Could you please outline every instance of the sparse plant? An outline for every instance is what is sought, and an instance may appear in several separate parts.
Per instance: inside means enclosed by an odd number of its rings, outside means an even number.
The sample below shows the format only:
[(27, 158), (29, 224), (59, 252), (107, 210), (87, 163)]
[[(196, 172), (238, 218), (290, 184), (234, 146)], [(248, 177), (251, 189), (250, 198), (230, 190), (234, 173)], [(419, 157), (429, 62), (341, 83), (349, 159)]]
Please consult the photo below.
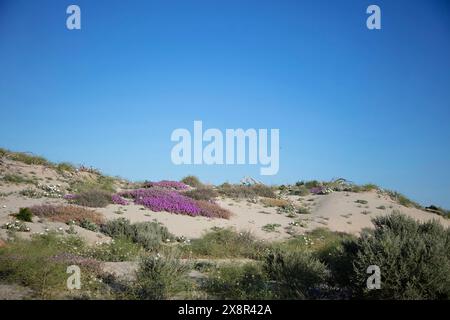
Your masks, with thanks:
[(19, 211), (20, 212), (16, 214), (15, 217), (17, 219), (20, 221), (28, 222), (32, 222), (33, 214), (29, 208), (20, 208)]

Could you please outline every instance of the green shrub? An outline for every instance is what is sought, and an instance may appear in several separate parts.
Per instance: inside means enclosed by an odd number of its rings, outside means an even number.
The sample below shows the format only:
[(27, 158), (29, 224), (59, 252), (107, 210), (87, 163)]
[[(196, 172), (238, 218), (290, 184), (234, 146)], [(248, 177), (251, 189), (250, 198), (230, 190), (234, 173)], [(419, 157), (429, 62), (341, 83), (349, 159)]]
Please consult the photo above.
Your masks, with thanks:
[[(350, 283), (355, 296), (366, 298), (387, 299), (450, 299), (450, 231), (445, 229), (436, 221), (420, 223), (397, 212), (388, 216), (378, 217), (373, 220), (376, 230), (366, 230), (356, 242), (347, 244), (345, 253), (353, 259), (353, 271), (350, 277)], [(368, 275), (366, 271), (369, 265), (376, 265), (380, 267), (381, 273), (381, 290), (368, 290), (366, 284)]]
[(140, 222), (132, 225), (133, 229), (133, 233), (131, 235), (131, 239), (136, 243), (140, 244), (146, 249), (151, 249), (156, 247), (165, 242), (172, 241), (175, 239), (173, 235), (169, 233), (168, 229), (164, 226), (159, 223), (155, 222)]
[(2, 180), (9, 183), (18, 184), (34, 184), (36, 181), (33, 179), (27, 178), (17, 174), (7, 174), (3, 176)]
[(190, 255), (197, 257), (236, 258), (234, 257), (249, 258), (261, 258), (264, 254), (267, 247), (265, 244), (260, 241), (255, 239), (250, 233), (246, 232), (238, 233), (230, 229), (217, 229), (207, 233), (199, 239), (193, 239), (190, 244), (183, 247), (183, 250)]
[(185, 184), (195, 188), (199, 188), (203, 186), (203, 185), (199, 179), (195, 176), (191, 175), (189, 176), (187, 176), (182, 179), (181, 182)]
[(394, 191), (387, 191), (387, 193), (390, 197), (393, 200), (397, 202), (401, 205), (408, 207), (421, 208), (421, 206), (417, 203), (411, 200), (402, 194), (398, 192)]
[(80, 267), (82, 277), (81, 281), (82, 285), (81, 292), (87, 292), (99, 288), (94, 284), (89, 284), (90, 280), (94, 279), (93, 283), (99, 284), (97, 277), (100, 275), (99, 265), (96, 261), (84, 258), (80, 255), (84, 249), (84, 243), (80, 238), (72, 237), (62, 238), (54, 233), (50, 233), (45, 235), (37, 235), (32, 237), (31, 240), (22, 240), (18, 238), (8, 243), (8, 247), (0, 248), (0, 279), (8, 283), (12, 283), (22, 285), (33, 290), (33, 298), (43, 299), (56, 298), (60, 298), (71, 295), (66, 286), (66, 282), (68, 275), (66, 272), (68, 266), (75, 264)]
[(271, 187), (261, 184), (256, 184), (248, 186), (246, 185), (233, 185), (225, 183), (219, 187), (218, 192), (223, 195), (228, 197), (237, 199), (242, 198), (253, 198), (257, 196), (265, 197), (270, 198), (275, 198), (277, 197), (274, 191)]
[(128, 219), (124, 218), (118, 218), (118, 219), (107, 221), (105, 224), (101, 225), (101, 232), (113, 238), (129, 238), (133, 233), (133, 228)]
[(142, 258), (137, 274), (136, 285), (134, 289), (137, 298), (147, 300), (156, 300), (173, 298), (181, 292), (185, 291), (188, 286), (188, 283), (186, 275), (189, 269), (189, 266), (181, 261), (176, 253), (171, 252), (164, 256), (156, 255), (150, 255)]
[(105, 207), (112, 202), (111, 198), (112, 194), (108, 192), (100, 190), (94, 190), (87, 191), (77, 194), (77, 197), (74, 198), (73, 202), (78, 205), (87, 207), (98, 208)]
[(30, 209), (28, 208), (21, 208), (17, 214), (15, 216), (18, 220), (26, 222), (32, 222), (33, 215)]
[(102, 175), (96, 175), (95, 179), (89, 178), (83, 180), (79, 180), (72, 183), (70, 188), (72, 192), (76, 193), (80, 193), (92, 191), (102, 191), (106, 193), (115, 193), (115, 182), (114, 178)]
[(55, 167), (57, 171), (61, 173), (68, 172), (74, 172), (76, 171), (76, 167), (72, 164), (67, 162), (64, 162), (57, 164)]
[(204, 284), (203, 289), (214, 299), (252, 300), (271, 299), (275, 298), (271, 288), (269, 279), (265, 273), (259, 265), (254, 263), (247, 263), (243, 265), (225, 265), (212, 272)]
[(29, 165), (45, 165), (50, 166), (53, 164), (46, 159), (40, 156), (35, 156), (30, 154), (18, 152), (9, 152), (9, 154), (7, 155), (10, 159), (15, 161), (22, 162)]
[(95, 232), (97, 232), (99, 229), (98, 225), (91, 221), (87, 219), (84, 219), (80, 221), (79, 226), (85, 229)]
[(218, 192), (213, 189), (209, 187), (202, 187), (195, 189), (184, 192), (183, 194), (193, 199), (198, 200), (203, 200), (207, 201), (215, 199), (219, 194), (218, 193)]
[(264, 264), (264, 269), (267, 273), (270, 279), (275, 281), (274, 290), (279, 298), (284, 299), (304, 299), (314, 297), (314, 292), (326, 283), (329, 275), (327, 268), (324, 264), (307, 252), (284, 252), (276, 250), (267, 255)]
[(318, 182), (320, 181), (314, 180), (310, 180), (312, 181), (308, 181), (304, 182), (304, 186), (309, 190), (309, 189), (316, 188), (322, 186), (322, 183)]
[(105, 224), (101, 226), (101, 231), (115, 239), (120, 238), (126, 238), (148, 250), (158, 248), (162, 243), (175, 240), (174, 236), (170, 234), (166, 227), (156, 222), (143, 222), (132, 224), (126, 218), (120, 218), (115, 220), (109, 221)]
[(138, 257), (142, 250), (140, 246), (127, 238), (116, 238), (111, 241), (111, 243), (104, 243), (100, 245), (90, 248), (86, 254), (87, 255), (97, 260), (113, 262), (130, 261), (134, 260)]

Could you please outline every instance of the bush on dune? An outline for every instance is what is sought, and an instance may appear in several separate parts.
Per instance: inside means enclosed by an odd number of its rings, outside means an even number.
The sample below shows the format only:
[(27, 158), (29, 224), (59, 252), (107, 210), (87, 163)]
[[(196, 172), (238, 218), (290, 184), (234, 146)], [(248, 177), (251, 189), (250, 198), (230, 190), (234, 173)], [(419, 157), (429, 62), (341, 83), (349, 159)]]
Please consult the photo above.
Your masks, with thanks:
[(103, 218), (101, 214), (89, 209), (79, 207), (71, 205), (45, 205), (39, 205), (33, 206), (29, 208), (32, 214), (38, 217), (49, 219), (51, 221), (67, 223), (74, 221), (77, 223), (81, 223), (84, 221), (88, 221), (97, 225), (103, 224)]
[(284, 252), (275, 250), (275, 251), (267, 255), (264, 264), (264, 269), (271, 280), (275, 281), (274, 290), (279, 298), (284, 299), (303, 299), (315, 297), (315, 292), (320, 290), (320, 287), (326, 284), (329, 274), (325, 264), (324, 264), (307, 252)]
[(207, 201), (215, 199), (219, 195), (217, 191), (216, 192), (213, 188), (207, 187), (202, 187), (196, 189), (190, 190), (183, 193), (183, 195), (196, 200), (205, 200)]
[(182, 179), (181, 182), (185, 184), (195, 188), (199, 188), (203, 186), (203, 185), (199, 179), (195, 176), (189, 175), (191, 176), (187, 176)]
[(218, 299), (254, 300), (272, 299), (277, 298), (272, 290), (270, 280), (267, 275), (258, 264), (252, 263), (247, 263), (243, 265), (226, 265), (219, 268), (211, 273), (202, 288), (213, 298)]
[[(358, 240), (345, 244), (344, 257), (354, 265), (349, 277), (350, 284), (356, 296), (365, 298), (388, 299), (450, 299), (450, 231), (445, 229), (436, 221), (421, 223), (397, 212), (388, 216), (378, 217), (373, 220), (376, 230), (366, 230)], [(366, 286), (367, 275), (366, 270), (369, 265), (376, 265), (380, 267), (381, 273), (381, 290), (368, 290)]]
[(78, 205), (87, 207), (98, 208), (106, 207), (108, 204), (112, 203), (112, 196), (110, 192), (99, 190), (90, 190), (78, 194), (73, 198), (72, 202)]
[(230, 229), (223, 229), (217, 228), (217, 229), (207, 233), (198, 239), (193, 239), (189, 245), (184, 247), (185, 252), (192, 256), (199, 257), (232, 258), (243, 258), (260, 259), (266, 253), (267, 245), (256, 239), (249, 232), (242, 232), (238, 233)]
[(189, 285), (186, 274), (189, 270), (189, 266), (181, 261), (177, 253), (173, 251), (164, 255), (157, 254), (143, 257), (140, 263), (139, 268), (136, 274), (137, 278), (133, 290), (134, 294), (138, 299), (149, 300), (169, 299), (186, 290)]
[(237, 199), (244, 198), (253, 198), (258, 196), (270, 198), (276, 198), (276, 194), (272, 188), (262, 184), (257, 184), (248, 186), (246, 185), (233, 185), (225, 183), (219, 187), (218, 192), (223, 195), (228, 197)]
[(174, 240), (174, 236), (170, 233), (166, 227), (156, 222), (143, 222), (132, 224), (126, 218), (120, 218), (108, 222), (101, 226), (101, 231), (105, 234), (113, 238), (123, 238), (130, 239), (131, 241), (140, 245), (145, 249), (150, 250), (158, 248), (162, 243)]

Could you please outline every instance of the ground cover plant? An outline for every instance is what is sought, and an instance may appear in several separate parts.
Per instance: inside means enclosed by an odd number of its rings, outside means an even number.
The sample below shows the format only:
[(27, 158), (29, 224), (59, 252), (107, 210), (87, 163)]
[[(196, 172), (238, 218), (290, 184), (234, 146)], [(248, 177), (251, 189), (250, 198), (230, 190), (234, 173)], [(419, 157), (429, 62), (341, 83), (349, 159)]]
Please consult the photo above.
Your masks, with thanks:
[(193, 199), (180, 192), (173, 190), (168, 190), (164, 188), (144, 188), (142, 189), (138, 189), (125, 191), (118, 194), (119, 197), (133, 199), (135, 204), (142, 205), (153, 211), (165, 211), (178, 214), (184, 214), (192, 216), (203, 216), (213, 218), (223, 218), (228, 219), (232, 213), (222, 208), (212, 201), (198, 200)]

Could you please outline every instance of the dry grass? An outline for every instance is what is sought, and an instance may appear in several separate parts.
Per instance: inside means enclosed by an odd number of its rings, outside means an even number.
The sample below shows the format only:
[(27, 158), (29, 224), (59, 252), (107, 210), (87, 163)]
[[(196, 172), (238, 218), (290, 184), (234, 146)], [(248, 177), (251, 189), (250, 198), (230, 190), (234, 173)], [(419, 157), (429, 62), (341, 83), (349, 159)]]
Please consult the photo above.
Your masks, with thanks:
[(69, 205), (38, 205), (30, 208), (31, 212), (36, 216), (43, 218), (49, 219), (50, 221), (67, 223), (73, 221), (79, 223), (83, 221), (89, 221), (98, 225), (103, 223), (103, 218), (101, 214), (89, 209), (82, 208), (77, 206)]
[(282, 199), (266, 198), (261, 198), (260, 200), (263, 205), (271, 207), (278, 207), (285, 208), (291, 205), (291, 203), (287, 200)]
[(213, 202), (201, 200), (198, 200), (196, 203), (198, 206), (202, 211), (202, 215), (207, 217), (218, 218), (229, 219), (231, 215), (231, 212), (225, 209), (220, 207), (220, 206)]

